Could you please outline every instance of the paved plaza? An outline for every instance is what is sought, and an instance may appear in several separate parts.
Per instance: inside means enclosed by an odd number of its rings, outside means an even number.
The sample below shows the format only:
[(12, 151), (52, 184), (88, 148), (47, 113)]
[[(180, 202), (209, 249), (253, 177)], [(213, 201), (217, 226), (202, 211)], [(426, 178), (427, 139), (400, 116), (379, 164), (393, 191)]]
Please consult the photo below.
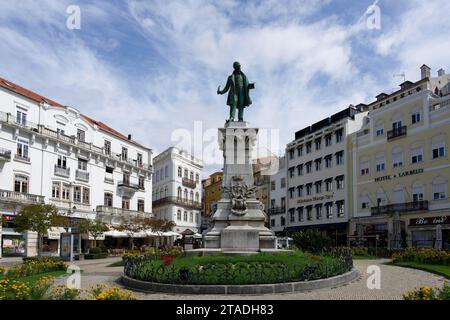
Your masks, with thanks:
[[(338, 300), (342, 299), (357, 300), (372, 300), (385, 299), (390, 300), (401, 299), (404, 292), (412, 290), (417, 287), (424, 286), (442, 286), (445, 278), (423, 271), (387, 265), (383, 264), (389, 260), (379, 260), (355, 260), (354, 264), (360, 273), (359, 278), (348, 284), (334, 288), (321, 289), (309, 292), (244, 296), (246, 295), (186, 295), (151, 293), (135, 293), (141, 299), (149, 300), (160, 299), (175, 299), (210, 300), (224, 299), (233, 300), (259, 299), (302, 300), (306, 299), (321, 300)], [(106, 266), (121, 259), (119, 258), (110, 258), (102, 260), (81, 261), (76, 263), (82, 270), (81, 284), (83, 288), (87, 288), (91, 286), (103, 283), (103, 284), (121, 286), (116, 281), (122, 274), (123, 267), (108, 267)], [(381, 289), (368, 290), (366, 283), (367, 279), (370, 275), (367, 272), (367, 268), (372, 265), (379, 266), (381, 271)], [(57, 281), (63, 284), (66, 278), (62, 277)]]

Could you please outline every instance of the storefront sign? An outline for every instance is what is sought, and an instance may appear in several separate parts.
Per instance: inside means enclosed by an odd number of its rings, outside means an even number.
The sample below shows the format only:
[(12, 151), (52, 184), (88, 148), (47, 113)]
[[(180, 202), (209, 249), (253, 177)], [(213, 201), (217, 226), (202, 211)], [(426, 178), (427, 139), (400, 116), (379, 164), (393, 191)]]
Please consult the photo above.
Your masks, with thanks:
[(375, 182), (378, 182), (400, 178), (413, 175), (422, 174), (424, 171), (424, 169), (413, 169), (415, 170), (404, 171), (406, 172), (401, 172), (397, 174), (384, 176), (375, 178)]
[(440, 216), (442, 217), (438, 217), (422, 218), (410, 219), (410, 226), (414, 226), (431, 225), (435, 225), (450, 224), (450, 216)]
[(327, 195), (323, 196), (318, 196), (306, 199), (300, 199), (296, 202), (299, 203), (304, 203), (317, 201), (321, 201), (331, 199), (333, 198), (333, 195)]

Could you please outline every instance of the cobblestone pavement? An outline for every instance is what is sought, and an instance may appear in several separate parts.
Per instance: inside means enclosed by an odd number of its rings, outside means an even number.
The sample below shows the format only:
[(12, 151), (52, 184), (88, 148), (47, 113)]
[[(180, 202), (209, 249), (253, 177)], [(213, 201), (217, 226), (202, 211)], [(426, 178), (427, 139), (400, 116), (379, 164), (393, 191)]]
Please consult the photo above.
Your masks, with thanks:
[[(355, 260), (354, 264), (360, 273), (359, 278), (348, 284), (338, 287), (321, 289), (309, 292), (279, 294), (257, 295), (192, 295), (149, 293), (135, 293), (140, 299), (151, 300), (161, 299), (168, 300), (184, 299), (201, 300), (216, 300), (220, 299), (233, 300), (244, 300), (249, 299), (262, 300), (266, 299), (281, 300), (375, 300), (383, 299), (386, 300), (401, 299), (404, 292), (412, 290), (417, 287), (424, 286), (442, 286), (444, 278), (430, 273), (418, 270), (387, 265), (383, 264), (389, 260)], [(77, 263), (83, 271), (81, 281), (83, 288), (102, 283), (110, 285), (119, 285), (115, 282), (121, 276), (123, 267), (105, 267), (108, 265), (121, 259), (119, 258), (109, 258), (108, 261), (103, 260), (91, 262), (81, 261)], [(368, 289), (366, 283), (369, 276), (366, 269), (371, 265), (375, 265), (380, 267), (381, 273), (381, 289)], [(63, 282), (64, 278), (58, 280)]]

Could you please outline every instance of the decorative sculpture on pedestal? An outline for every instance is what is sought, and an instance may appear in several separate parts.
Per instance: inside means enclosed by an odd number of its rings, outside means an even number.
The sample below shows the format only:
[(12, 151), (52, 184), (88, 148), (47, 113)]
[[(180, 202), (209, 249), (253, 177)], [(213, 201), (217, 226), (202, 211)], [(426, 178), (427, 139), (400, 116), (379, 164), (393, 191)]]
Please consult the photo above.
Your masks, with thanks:
[(232, 179), (235, 182), (229, 187), (224, 187), (223, 190), (229, 194), (231, 201), (231, 212), (237, 216), (241, 216), (246, 214), (248, 210), (247, 204), (247, 200), (254, 198), (256, 187), (250, 187), (246, 185), (243, 181), (243, 177), (239, 176), (233, 176)]

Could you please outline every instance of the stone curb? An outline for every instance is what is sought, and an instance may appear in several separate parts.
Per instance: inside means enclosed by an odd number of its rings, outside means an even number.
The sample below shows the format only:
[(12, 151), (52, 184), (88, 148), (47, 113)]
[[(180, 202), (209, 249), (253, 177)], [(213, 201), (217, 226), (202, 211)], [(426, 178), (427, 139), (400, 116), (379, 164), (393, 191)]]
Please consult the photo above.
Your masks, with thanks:
[(348, 283), (359, 277), (359, 273), (354, 267), (350, 272), (329, 278), (310, 281), (269, 284), (241, 285), (186, 285), (168, 284), (149, 282), (133, 279), (125, 275), (120, 278), (121, 284), (130, 289), (147, 292), (177, 293), (178, 294), (200, 294), (223, 295), (242, 294), (246, 295), (257, 294), (269, 294), (280, 293), (301, 292), (333, 287)]

